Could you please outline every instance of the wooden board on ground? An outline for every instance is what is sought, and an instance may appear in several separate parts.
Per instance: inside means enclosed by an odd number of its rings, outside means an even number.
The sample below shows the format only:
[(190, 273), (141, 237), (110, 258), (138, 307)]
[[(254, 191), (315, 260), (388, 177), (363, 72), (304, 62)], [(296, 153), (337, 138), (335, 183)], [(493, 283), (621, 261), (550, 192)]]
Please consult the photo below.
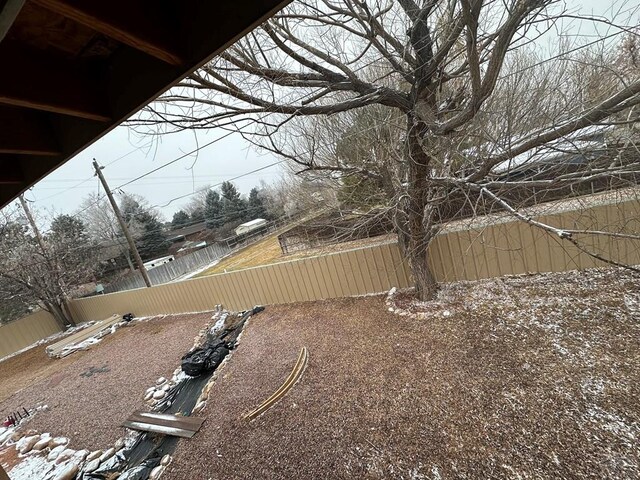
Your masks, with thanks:
[(110, 317), (67, 337), (60, 341), (48, 346), (46, 349), (47, 354), (51, 357), (58, 356), (66, 347), (80, 343), (85, 340), (100, 333), (103, 330), (110, 327), (121, 320), (121, 315), (115, 314)]
[(191, 438), (200, 428), (204, 422), (204, 418), (178, 416), (169, 414), (162, 414), (150, 412), (133, 412), (122, 425), (131, 429), (151, 432), (186, 438)]

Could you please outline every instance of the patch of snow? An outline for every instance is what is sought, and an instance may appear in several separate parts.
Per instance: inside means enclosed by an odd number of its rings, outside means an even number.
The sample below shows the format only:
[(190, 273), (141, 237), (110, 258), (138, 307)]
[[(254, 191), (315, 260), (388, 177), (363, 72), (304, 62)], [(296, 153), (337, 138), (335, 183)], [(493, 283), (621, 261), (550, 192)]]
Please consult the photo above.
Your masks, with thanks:
[(223, 329), (224, 324), (227, 319), (229, 314), (228, 312), (225, 312), (220, 315), (218, 319), (213, 326), (209, 330), (211, 334), (214, 334)]
[(581, 383), (581, 390), (585, 393), (594, 396), (600, 395), (604, 392), (605, 388), (605, 384), (603, 380), (599, 378), (586, 378)]
[(586, 420), (597, 424), (602, 429), (611, 433), (626, 443), (634, 444), (639, 433), (640, 427), (634, 422), (628, 422), (618, 415), (607, 411), (596, 405), (590, 405), (587, 409)]
[(442, 478), (437, 465), (434, 465), (432, 468), (431, 472), (432, 474), (432, 478), (435, 480), (441, 480)]
[(219, 263), (222, 258), (221, 257), (208, 264), (193, 271), (187, 274), (180, 276), (175, 279), (171, 280), (172, 281), (168, 283), (172, 283), (180, 281), (189, 279), (207, 270), (208, 269), (213, 267)]

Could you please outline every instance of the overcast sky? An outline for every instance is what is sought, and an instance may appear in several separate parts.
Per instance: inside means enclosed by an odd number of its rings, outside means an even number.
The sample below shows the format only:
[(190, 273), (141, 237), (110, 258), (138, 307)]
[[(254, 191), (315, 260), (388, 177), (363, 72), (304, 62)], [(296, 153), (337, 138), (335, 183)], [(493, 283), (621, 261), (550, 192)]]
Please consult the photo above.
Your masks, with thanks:
[[(217, 131), (198, 132), (197, 139), (192, 131), (156, 137), (153, 141), (135, 135), (126, 127), (118, 127), (41, 181), (26, 195), (39, 209), (65, 213), (74, 212), (87, 194), (98, 192), (98, 179), (93, 176), (92, 159), (96, 158), (99, 164), (105, 166), (103, 172), (112, 190), (136, 177), (179, 157), (225, 134)], [(186, 195), (206, 185), (213, 185), (279, 161), (272, 155), (261, 155), (253, 149), (236, 133), (201, 149), (196, 156), (188, 156), (154, 173), (123, 187), (123, 191), (141, 195), (162, 212), (166, 220), (170, 220), (173, 213), (189, 201), (189, 197), (171, 202), (175, 197)], [(242, 193), (246, 193), (262, 179), (269, 183), (281, 175), (282, 165), (275, 165), (259, 172), (248, 175), (233, 181)]]
[[(130, 180), (186, 153), (224, 134), (214, 130), (208, 133), (199, 131), (197, 141), (193, 132), (166, 135), (155, 140), (155, 144), (150, 148), (149, 140), (135, 136), (125, 127), (118, 127), (44, 179), (26, 194), (27, 198), (33, 201), (37, 209), (62, 213), (72, 213), (76, 211), (83, 198), (98, 191), (98, 181), (93, 175), (91, 164), (94, 157), (105, 167), (104, 174), (112, 189)], [(157, 205), (165, 220), (170, 220), (173, 213), (188, 202), (189, 198), (177, 200), (168, 204), (173, 198), (188, 194), (205, 185), (213, 185), (278, 161), (273, 155), (260, 155), (238, 135), (232, 135), (201, 150), (197, 158), (187, 157), (155, 173), (124, 187), (123, 191), (141, 194), (153, 205)], [(245, 195), (262, 179), (269, 183), (281, 176), (282, 166), (277, 165), (233, 181)], [(572, 0), (569, 4), (583, 13), (606, 14), (611, 8), (611, 2), (604, 0)], [(580, 28), (581, 35), (596, 33), (593, 25), (587, 25)], [(635, 0), (626, 4), (628, 10), (639, 3)], [(607, 34), (603, 30), (598, 34)]]

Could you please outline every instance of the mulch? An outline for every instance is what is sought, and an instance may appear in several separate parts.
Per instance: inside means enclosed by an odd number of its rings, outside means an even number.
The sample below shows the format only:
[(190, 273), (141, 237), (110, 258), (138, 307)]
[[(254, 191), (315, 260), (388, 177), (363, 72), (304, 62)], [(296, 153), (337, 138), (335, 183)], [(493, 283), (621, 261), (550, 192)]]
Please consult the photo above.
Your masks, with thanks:
[[(43, 345), (10, 359), (13, 369), (20, 367), (29, 378), (32, 358), (39, 359), (39, 367), (53, 365), (51, 374), (18, 391), (0, 403), (0, 418), (21, 407), (31, 408), (41, 405), (48, 405), (48, 410), (39, 412), (27, 423), (25, 428), (34, 429), (41, 433), (50, 433), (55, 436), (65, 436), (70, 438), (72, 448), (101, 449), (107, 448), (126, 432), (119, 425), (134, 410), (146, 409), (142, 398), (146, 389), (154, 384), (159, 376), (170, 377), (179, 364), (181, 356), (190, 349), (198, 332), (210, 319), (212, 313), (201, 313), (151, 318), (120, 329), (114, 334), (104, 337), (102, 341), (85, 352), (75, 353), (61, 360), (42, 360), (40, 352), (45, 350)], [(6, 368), (1, 362), (0, 369)], [(5, 378), (1, 377), (4, 386)]]
[[(162, 479), (401, 478), (640, 478), (640, 368), (640, 281), (622, 270), (610, 269), (460, 283), (444, 286), (425, 321), (388, 313), (383, 297), (366, 297), (269, 307), (250, 321), (239, 346), (222, 369), (211, 392), (204, 425), (192, 440), (180, 441), (174, 459)], [(302, 345), (309, 348), (309, 364), (300, 381), (275, 406), (250, 423), (242, 418), (280, 386), (291, 370)]]

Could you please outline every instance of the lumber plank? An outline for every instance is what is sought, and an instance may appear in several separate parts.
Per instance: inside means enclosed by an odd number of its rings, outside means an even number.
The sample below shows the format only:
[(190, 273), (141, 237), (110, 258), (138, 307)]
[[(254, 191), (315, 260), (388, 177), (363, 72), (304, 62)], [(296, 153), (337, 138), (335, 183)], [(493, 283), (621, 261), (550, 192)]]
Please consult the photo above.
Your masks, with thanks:
[(110, 317), (95, 324), (52, 345), (48, 346), (46, 350), (49, 355), (55, 355), (61, 352), (65, 347), (79, 343), (95, 335), (106, 328), (110, 327), (114, 324), (120, 321), (120, 315), (115, 314)]
[(187, 417), (165, 414), (160, 414), (152, 412), (140, 412), (138, 411), (133, 413), (124, 421), (122, 425), (127, 428), (187, 438), (191, 438), (201, 427), (204, 422), (204, 418), (192, 417)]

